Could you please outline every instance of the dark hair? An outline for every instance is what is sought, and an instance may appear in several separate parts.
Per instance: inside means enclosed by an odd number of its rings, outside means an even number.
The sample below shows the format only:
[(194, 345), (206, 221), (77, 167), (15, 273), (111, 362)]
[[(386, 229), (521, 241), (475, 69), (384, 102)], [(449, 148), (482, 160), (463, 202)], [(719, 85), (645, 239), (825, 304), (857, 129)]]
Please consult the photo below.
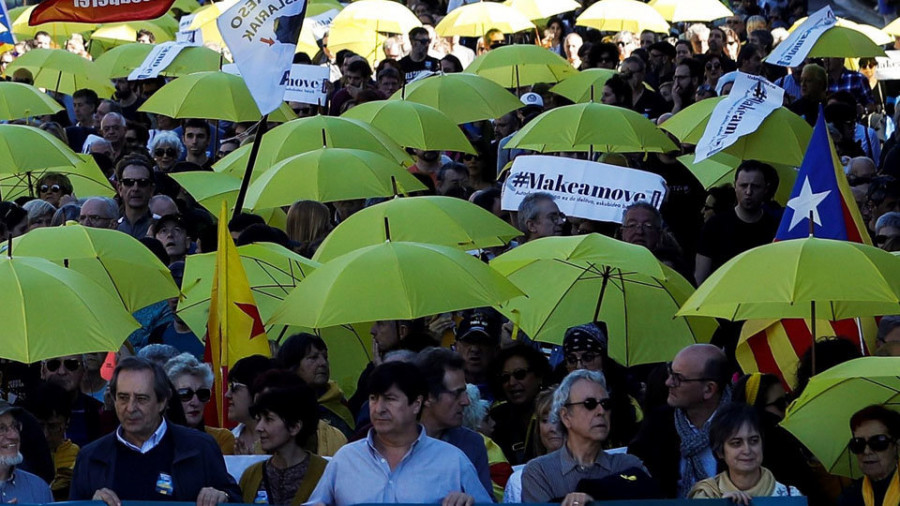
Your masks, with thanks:
[(513, 357), (521, 357), (528, 363), (528, 369), (540, 378), (547, 378), (552, 371), (548, 359), (539, 350), (524, 344), (518, 343), (500, 351), (489, 366), (490, 370), (489, 378), (494, 392), (503, 392), (500, 377), (506, 362)]
[(759, 416), (754, 408), (742, 403), (731, 403), (722, 406), (717, 410), (710, 426), (709, 433), (710, 446), (716, 456), (720, 458), (722, 454), (725, 443), (746, 424), (749, 424), (751, 428), (756, 429), (762, 438), (762, 433), (760, 426)]
[(141, 29), (137, 31), (135, 40), (141, 39), (139, 38), (145, 35), (146, 35), (151, 43), (155, 43), (156, 39), (155, 35), (152, 31), (144, 29)]
[(238, 360), (230, 370), (228, 374), (228, 381), (240, 383), (248, 386), (248, 388), (253, 386), (256, 379), (261, 375), (267, 371), (275, 368), (274, 362), (269, 358), (262, 355), (252, 355)]
[(286, 248), (290, 249), (291, 245), (290, 239), (284, 231), (264, 224), (253, 224), (242, 231), (235, 242), (237, 246), (260, 242), (268, 242), (278, 244)]
[(702, 79), (705, 73), (705, 65), (698, 60), (694, 58), (684, 58), (678, 65), (686, 65), (689, 69), (690, 76), (693, 80), (693, 78)]
[(67, 420), (71, 417), (72, 405), (70, 394), (62, 387), (54, 383), (42, 381), (26, 399), (23, 407), (40, 420), (46, 420), (55, 415), (61, 416)]
[(900, 434), (900, 413), (894, 411), (879, 404), (871, 405), (860, 410), (853, 414), (850, 419), (850, 427), (851, 431), (856, 430), (863, 423), (869, 421), (878, 421), (885, 425), (891, 438), (896, 439)]
[(272, 370), (262, 375), (254, 386), (254, 390), (259, 392), (254, 403), (249, 409), (251, 416), (258, 417), (268, 412), (279, 416), (284, 422), (286, 427), (290, 427), (299, 423), (301, 427), (294, 440), (297, 445), (304, 446), (309, 438), (317, 432), (319, 407), (315, 394), (299, 377), (290, 373)]
[(96, 92), (91, 89), (84, 88), (75, 91), (72, 96), (73, 99), (84, 99), (84, 101), (92, 105), (92, 107), (95, 111), (99, 103), (99, 98)]
[(240, 232), (255, 224), (260, 224), (265, 225), (265, 221), (261, 216), (254, 214), (243, 212), (229, 220), (228, 226), (229, 232)]
[(299, 333), (291, 336), (283, 342), (277, 354), (276, 361), (281, 368), (291, 370), (295, 370), (303, 359), (308, 355), (314, 347), (316, 350), (327, 351), (327, 346), (324, 340), (318, 336), (307, 333)]
[(780, 379), (776, 376), (772, 374), (761, 374), (756, 396), (752, 405), (748, 401), (746, 387), (748, 381), (752, 375), (748, 373), (739, 379), (735, 384), (733, 389), (732, 398), (734, 402), (747, 404), (753, 407), (759, 411), (764, 411), (766, 407), (766, 399), (765, 392), (774, 385), (781, 385)]
[(143, 237), (138, 240), (157, 257), (163, 264), (168, 266), (171, 260), (163, 244), (159, 240), (154, 237)]
[(27, 220), (27, 212), (19, 206), (12, 202), (4, 201), (0, 203), (0, 220), (5, 225), (6, 229), (10, 231), (23, 221)]
[(627, 108), (631, 106), (632, 95), (632, 91), (630, 86), (620, 74), (614, 74), (606, 81), (604, 85), (609, 87), (616, 98), (616, 105), (617, 105)]
[(444, 56), (441, 60), (441, 62), (447, 61), (455, 68), (454, 72), (462, 72), (464, 69), (462, 64), (458, 57), (450, 54)]
[(438, 347), (429, 347), (419, 353), (415, 362), (424, 376), (430, 397), (437, 398), (442, 393), (446, 391), (444, 382), (444, 378), (446, 371), (459, 371), (464, 370), (465, 363), (462, 357), (457, 353), (446, 348)]
[(618, 47), (614, 44), (606, 42), (602, 42), (591, 45), (588, 54), (588, 60), (591, 65), (597, 65), (600, 57), (605, 54), (609, 54), (614, 59), (618, 60)]
[(734, 208), (736, 204), (736, 200), (734, 188), (731, 184), (724, 184), (719, 186), (713, 187), (707, 191), (708, 195), (712, 196), (714, 200), (713, 210), (716, 214), (720, 214)]
[(489, 212), (493, 212), (493, 207), (494, 201), (502, 196), (501, 190), (495, 187), (491, 187), (478, 193), (474, 198), (473, 203)]
[(138, 155), (128, 155), (116, 164), (115, 172), (116, 180), (121, 181), (124, 169), (129, 166), (140, 166), (147, 170), (147, 176), (151, 181), (155, 181), (154, 174), (154, 162), (144, 156)]
[(418, 26), (413, 28), (408, 32), (408, 36), (410, 40), (419, 35), (425, 34), (423, 35), (429, 35), (428, 30), (421, 26)]
[(62, 195), (71, 195), (73, 191), (73, 187), (69, 178), (62, 173), (49, 171), (50, 172), (45, 172), (39, 177), (35, 183), (35, 187), (38, 188), (48, 180), (55, 181), (60, 187)]
[(764, 29), (755, 30), (749, 35), (756, 37), (762, 47), (760, 49), (762, 53), (768, 53), (771, 49), (774, 42), (774, 39), (772, 35), (769, 31)]
[(187, 133), (186, 132), (188, 128), (198, 128), (203, 129), (206, 133), (208, 138), (211, 134), (211, 129), (210, 125), (206, 120), (194, 118), (190, 118), (185, 120), (183, 124), (183, 132)]
[(346, 58), (356, 55), (354, 51), (347, 49), (342, 49), (335, 54), (335, 62), (339, 68), (343, 63)]
[[(678, 39), (672, 48), (676, 49), (680, 45), (686, 45), (688, 48), (690, 53), (693, 55), (693, 46), (690, 41), (683, 39)], [(674, 58), (675, 52), (676, 51), (672, 51), (672, 55)]]
[(757, 171), (763, 174), (766, 186), (770, 185), (772, 172), (775, 172), (773, 167), (766, 163), (755, 160), (745, 160), (738, 166), (735, 172), (735, 182), (741, 172), (752, 172)]
[(162, 366), (157, 363), (144, 358), (136, 357), (125, 357), (119, 361), (113, 373), (113, 375), (109, 383), (109, 390), (114, 399), (117, 393), (117, 381), (121, 371), (150, 371), (153, 376), (153, 389), (158, 401), (166, 401), (172, 398), (172, 386)]
[(377, 72), (376, 81), (379, 82), (386, 78), (393, 78), (398, 80), (402, 82), (403, 78), (399, 70), (390, 66), (386, 66)]
[(128, 120), (126, 120), (126, 130), (133, 130), (137, 135), (138, 139), (142, 146), (146, 146), (149, 141), (149, 132), (146, 126), (136, 122)]
[(366, 60), (355, 60), (349, 64), (347, 69), (349, 73), (350, 72), (360, 73), (364, 78), (370, 78), (372, 74), (372, 70), (369, 64)]
[[(819, 374), (837, 365), (862, 356), (859, 347), (848, 340), (835, 336), (818, 341), (814, 344), (816, 358), (815, 373)], [(798, 397), (805, 388), (813, 374), (812, 363), (812, 348), (810, 348), (802, 355), (797, 371), (797, 386), (794, 392)]]
[(426, 398), (427, 390), (425, 377), (418, 367), (410, 363), (402, 362), (387, 362), (376, 367), (371, 373), (368, 384), (368, 393), (374, 396), (383, 395), (394, 386), (406, 395), (408, 404), (412, 404), (419, 397)]
[(738, 55), (737, 62), (737, 66), (740, 67), (744, 62), (753, 58), (753, 57), (761, 52), (759, 47), (753, 44), (748, 42), (741, 49)]

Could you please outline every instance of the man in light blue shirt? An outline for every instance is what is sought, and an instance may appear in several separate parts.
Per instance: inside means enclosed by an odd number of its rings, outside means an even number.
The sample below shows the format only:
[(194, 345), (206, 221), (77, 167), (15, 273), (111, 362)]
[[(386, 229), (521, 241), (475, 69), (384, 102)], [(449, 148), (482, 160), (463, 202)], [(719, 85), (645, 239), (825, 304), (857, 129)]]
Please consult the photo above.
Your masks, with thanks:
[(366, 439), (345, 445), (334, 455), (307, 504), (323, 504), (329, 506), (342, 506), (361, 503), (440, 503), (444, 506), (470, 506), (475, 503), (488, 503), (493, 501), (479, 480), (474, 467), (467, 457), (456, 447), (428, 436), (418, 420), (426, 395), (426, 381), (420, 370), (412, 364), (400, 362), (389, 362), (376, 367), (369, 378), (369, 410), (373, 426)]

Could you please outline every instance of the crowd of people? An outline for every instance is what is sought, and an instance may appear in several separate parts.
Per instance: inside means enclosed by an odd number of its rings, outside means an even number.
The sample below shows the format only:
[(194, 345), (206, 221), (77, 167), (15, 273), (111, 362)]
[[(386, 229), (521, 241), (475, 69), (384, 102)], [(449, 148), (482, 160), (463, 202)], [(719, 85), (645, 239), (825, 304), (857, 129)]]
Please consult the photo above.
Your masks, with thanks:
[[(609, 356), (611, 336), (600, 321), (570, 327), (554, 346), (531, 340), (493, 308), (478, 308), (413, 320), (373, 322), (371, 361), (351, 387), (333, 380), (329, 355), (343, 352), (316, 335), (301, 333), (271, 344), (273, 358), (256, 355), (242, 358), (228, 371), (227, 392), (217, 392), (199, 332), (180, 319), (176, 299), (161, 301), (134, 313), (141, 327), (126, 340), (109, 381), (101, 373), (106, 353), (63, 356), (33, 364), (0, 361), (0, 498), (2, 502), (39, 503), (68, 500), (100, 500), (111, 506), (130, 500), (190, 501), (205, 506), (224, 502), (343, 505), (380, 502), (433, 503), (455, 506), (494, 502), (555, 502), (575, 506), (598, 500), (669, 498), (728, 498), (745, 505), (757, 496), (806, 497), (812, 505), (900, 505), (897, 464), (900, 412), (875, 404), (847, 417), (853, 437), (847, 444), (865, 477), (855, 481), (833, 475), (779, 422), (810, 379), (812, 350), (802, 358), (795, 382), (756, 372), (744, 375), (734, 360), (738, 327), (723, 324), (710, 344), (688, 345), (666, 363), (625, 367)], [(597, 93), (597, 101), (636, 111), (659, 124), (696, 102), (729, 94), (738, 72), (765, 77), (785, 90), (785, 106), (814, 126), (821, 109), (872, 244), (889, 251), (900, 251), (900, 109), (895, 114), (896, 81), (877, 82), (874, 59), (808, 58), (797, 68), (781, 68), (762, 61), (807, 9), (801, 0), (742, 0), (733, 4), (734, 15), (711, 23), (675, 23), (671, 33), (606, 33), (575, 25), (576, 11), (549, 18), (540, 33), (504, 34), (495, 28), (478, 38), (438, 37), (433, 26), (461, 1), (408, 0), (423, 26), (388, 37), (377, 65), (346, 49), (332, 54), (324, 37), (317, 55), (298, 53), (294, 62), (327, 65), (332, 74), (326, 106), (289, 102), (297, 116), (338, 115), (361, 103), (389, 98), (408, 83), (435, 74), (464, 72), (476, 56), (516, 43), (543, 45), (580, 70), (603, 68), (616, 72)], [(428, 189), (424, 194), (467, 199), (515, 226), (522, 235), (505, 247), (483, 251), (485, 260), (526, 242), (552, 236), (600, 233), (645, 248), (697, 286), (736, 254), (773, 241), (784, 208), (775, 199), (780, 177), (772, 165), (748, 159), (737, 166), (732, 184), (705, 189), (677, 157), (694, 149), (675, 140), (679, 150), (665, 153), (597, 154), (595, 160), (658, 174), (666, 180), (667, 196), (659, 208), (643, 201), (626, 208), (620, 224), (563, 215), (550, 193), (533, 192), (514, 210), (500, 209), (503, 168), (527, 151), (505, 147), (514, 134), (543, 112), (572, 103), (540, 83), (517, 90), (523, 106), (501, 117), (459, 126), (476, 149), (474, 154), (408, 149), (415, 162), (409, 169)], [(217, 250), (215, 217), (171, 177), (172, 173), (206, 170), (255, 137), (257, 124), (176, 118), (138, 111), (168, 80), (162, 77), (141, 81), (114, 78), (115, 96), (101, 100), (91, 88), (54, 96), (66, 108), (57, 115), (13, 121), (47, 131), (78, 152), (93, 155), (116, 197), (78, 195), (65, 172), (44, 172), (34, 183), (34, 196), (0, 202), (0, 238), (5, 242), (40, 227), (75, 226), (115, 229), (138, 239), (168, 267), (179, 286), (189, 256)], [(335, 226), (379, 199), (323, 203), (302, 199), (287, 208), (283, 229), (250, 212), (236, 215), (227, 225), (237, 245), (271, 241), (310, 258)], [(82, 34), (60, 41), (41, 31), (0, 56), (0, 68), (8, 80), (33, 84), (33, 74), (22, 68), (7, 76), (5, 67), (30, 49), (58, 47), (91, 58)], [(816, 373), (861, 355), (860, 347), (839, 336), (815, 344)], [(900, 356), (900, 316), (881, 317), (874, 355)], [(265, 456), (233, 477), (223, 455)], [(215, 399), (225, 400), (228, 427), (215, 424)], [(153, 33), (141, 30), (136, 42), (154, 43)]]

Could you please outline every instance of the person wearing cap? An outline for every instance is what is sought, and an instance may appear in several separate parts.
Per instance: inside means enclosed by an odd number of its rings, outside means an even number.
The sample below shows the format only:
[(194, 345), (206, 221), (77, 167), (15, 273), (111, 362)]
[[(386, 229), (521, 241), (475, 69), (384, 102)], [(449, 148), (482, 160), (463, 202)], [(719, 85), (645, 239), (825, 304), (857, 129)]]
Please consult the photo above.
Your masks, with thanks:
[(466, 382), (477, 386), (483, 399), (493, 402), (494, 396), (489, 385), (488, 368), (499, 350), (501, 330), (501, 317), (493, 308), (480, 308), (463, 312), (461, 320), (457, 326), (455, 348), (464, 361), (464, 369)]
[(49, 503), (54, 501), (50, 487), (40, 477), (19, 468), (23, 461), (23, 457), (20, 451), (20, 442), (22, 423), (13, 415), (21, 410), (4, 401), (0, 401), (0, 500), (4, 503)]
[(169, 257), (171, 262), (184, 261), (190, 248), (191, 243), (191, 239), (188, 234), (188, 227), (183, 218), (177, 214), (171, 214), (162, 217), (157, 220), (154, 226), (154, 237), (162, 243)]

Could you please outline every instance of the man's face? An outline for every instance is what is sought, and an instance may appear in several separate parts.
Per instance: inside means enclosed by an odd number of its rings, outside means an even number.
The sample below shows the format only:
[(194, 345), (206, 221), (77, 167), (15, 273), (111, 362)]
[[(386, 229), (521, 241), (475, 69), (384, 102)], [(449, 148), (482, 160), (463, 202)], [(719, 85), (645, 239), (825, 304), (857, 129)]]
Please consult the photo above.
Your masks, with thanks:
[(578, 51), (581, 47), (583, 43), (582, 38), (576, 34), (573, 35), (572, 33), (565, 38), (564, 43), (564, 50), (568, 59), (573, 59), (577, 58)]
[(471, 377), (476, 378), (482, 377), (486, 372), (497, 351), (497, 346), (487, 339), (469, 338), (456, 341), (456, 349), (459, 354), (465, 361), (465, 370)]
[(642, 33), (640, 37), (640, 44), (641, 48), (649, 51), (649, 47), (656, 42), (655, 39), (655, 35), (652, 33), (646, 32), (648, 33)]
[(173, 221), (166, 221), (162, 228), (158, 229), (155, 234), (155, 238), (163, 244), (167, 253), (172, 261), (177, 261), (183, 259), (187, 253), (190, 245), (190, 239), (182, 226)]
[(538, 202), (537, 207), (538, 211), (535, 218), (527, 222), (529, 240), (537, 239), (543, 237), (562, 235), (565, 216), (560, 212), (556, 203), (551, 200), (545, 199)]
[(139, 138), (136, 130), (126, 128), (125, 137), (125, 146), (132, 148), (139, 148), (144, 147), (144, 145)]
[(601, 385), (581, 378), (572, 385), (567, 405), (561, 410), (560, 419), (570, 435), (575, 435), (588, 440), (599, 442), (605, 441), (608, 436), (610, 428), (610, 412), (597, 402), (608, 399), (609, 395)]
[(79, 390), (82, 378), (84, 373), (81, 355), (69, 355), (63, 357), (42, 361), (41, 370), (41, 378), (45, 381), (56, 384), (71, 393)]
[(137, 39), (137, 43), (144, 44), (153, 44), (153, 43), (150, 39), (150, 35), (145, 33), (140, 35)]
[(378, 83), (378, 90), (386, 97), (391, 97), (394, 93), (400, 89), (401, 85), (399, 80), (393, 77), (387, 76), (389, 77), (383, 77)]
[(618, 55), (606, 52), (602, 53), (594, 64), (599, 68), (603, 68), (613, 70), (615, 70), (619, 60)]
[(451, 192), (459, 190), (468, 187), (469, 181), (468, 175), (455, 170), (448, 170), (444, 172), (443, 179), (437, 182), (437, 193), (441, 195), (446, 195)]
[(656, 69), (660, 69), (667, 64), (668, 60), (665, 54), (661, 51), (655, 49), (649, 51), (649, 61), (651, 68)]
[(836, 73), (842, 71), (844, 68), (844, 58), (824, 58), (824, 67), (827, 73)]
[(704, 362), (694, 354), (682, 351), (677, 355), (671, 364), (671, 371), (665, 383), (669, 391), (667, 402), (669, 406), (676, 408), (688, 408), (700, 405), (705, 399), (705, 394), (709, 381), (700, 381), (704, 376)]
[(659, 246), (660, 232), (657, 217), (647, 209), (638, 207), (630, 210), (625, 215), (622, 227), (622, 238), (624, 242), (643, 246), (652, 251), (653, 251)]
[(155, 80), (146, 80), (141, 82), (141, 97), (145, 100), (149, 98), (160, 88), (159, 83)]
[(732, 16), (726, 20), (726, 25), (732, 29), (739, 37), (743, 34), (745, 30), (745, 24), (740, 16)]
[(114, 145), (124, 141), (124, 139), (126, 128), (123, 122), (117, 117), (108, 115), (103, 117), (101, 124), (101, 131), (104, 138), (105, 139)]
[(470, 400), (466, 392), (466, 382), (463, 370), (445, 370), (443, 385), (444, 389), (436, 398), (429, 395), (428, 399), (425, 404), (430, 418), (437, 424), (439, 430), (443, 430), (460, 427), (463, 421), (463, 412), (466, 406), (470, 405)]
[(0, 418), (0, 446), (0, 457), (11, 459), (15, 458), (19, 455), (20, 445), (20, 437), (21, 423), (10, 413), (5, 413)]
[(735, 186), (736, 198), (739, 206), (746, 211), (751, 212), (755, 212), (760, 209), (764, 202), (764, 198), (766, 191), (766, 183), (762, 172), (758, 170), (749, 171), (741, 170), (735, 181)]
[(375, 321), (370, 330), (373, 340), (378, 346), (381, 353), (385, 353), (395, 349), (399, 344), (400, 340), (399, 331), (399, 324), (394, 321)]
[(152, 180), (148, 171), (145, 167), (137, 165), (130, 165), (125, 167), (122, 173), (122, 178), (118, 183), (118, 191), (119, 195), (126, 207), (134, 209), (142, 209), (147, 207), (152, 196), (154, 187)]
[(406, 433), (414, 428), (417, 422), (417, 415), (422, 406), (422, 398), (420, 397), (410, 402), (407, 396), (393, 384), (384, 394), (373, 394), (369, 396), (369, 407), (371, 420), (376, 433), (382, 435), (390, 435)]
[(101, 101), (96, 110), (94, 114), (94, 118), (95, 124), (100, 124), (102, 120), (110, 111), (110, 106), (108, 102)]
[(626, 80), (631, 87), (633, 91), (638, 91), (643, 85), (644, 75), (644, 71), (640, 69), (640, 65), (634, 62), (626, 62), (622, 64), (620, 75)]
[(690, 41), (693, 46), (694, 52), (698, 54), (703, 54), (709, 49), (708, 44), (709, 33), (704, 33), (696, 32), (692, 34)]
[(364, 84), (364, 78), (361, 72), (353, 72), (349, 71), (344, 74), (346, 85), (356, 88), (362, 88)]
[(761, 69), (762, 63), (762, 58), (761, 54), (757, 51), (752, 55), (750, 59), (744, 61), (742, 65), (740, 70), (745, 73), (753, 75), (759, 75)]
[(73, 105), (76, 121), (83, 123), (88, 123), (92, 121), (95, 110), (95, 105), (83, 97), (73, 98)]
[(495, 119), (494, 124), (494, 129), (496, 138), (501, 139), (513, 133), (515, 128), (515, 123), (510, 115), (504, 115), (499, 118)]
[(138, 440), (146, 440), (160, 425), (167, 399), (159, 399), (153, 389), (154, 376), (151, 370), (121, 370), (118, 376), (116, 384), (115, 407), (117, 416), (125, 435)]
[(411, 50), (410, 54), (411, 58), (418, 60), (422, 59), (426, 56), (431, 40), (427, 34), (428, 33), (420, 33), (410, 39), (411, 46)]
[(673, 93), (677, 91), (684, 98), (693, 96), (696, 90), (696, 81), (691, 77), (690, 68), (686, 65), (678, 65), (673, 76)]
[(217, 160), (223, 158), (227, 156), (238, 148), (239, 144), (236, 142), (225, 142), (221, 144), (216, 156)]
[(191, 156), (201, 156), (205, 155), (210, 140), (206, 130), (199, 127), (185, 127), (183, 136), (185, 146)]
[(683, 60), (692, 56), (690, 49), (687, 44), (679, 44), (676, 46), (675, 59), (676, 63), (680, 63)]
[(811, 99), (819, 99), (826, 88), (826, 84), (823, 79), (821, 79), (815, 75), (811, 67), (805, 67), (801, 73), (800, 82), (801, 92), (802, 96)]
[(116, 90), (116, 96), (119, 98), (126, 99), (131, 97), (134, 91), (131, 83), (127, 79), (123, 78), (118, 78), (113, 80), (114, 85)]
[(78, 221), (83, 226), (94, 228), (114, 228), (116, 217), (108, 215), (108, 206), (97, 200), (89, 200), (81, 208)]
[(725, 38), (724, 33), (720, 30), (715, 29), (711, 30), (708, 41), (709, 51), (716, 54), (721, 53), (724, 48), (725, 44)]
[(35, 47), (41, 49), (51, 49), (51, 38), (47, 35), (41, 34), (34, 38), (35, 43)]

